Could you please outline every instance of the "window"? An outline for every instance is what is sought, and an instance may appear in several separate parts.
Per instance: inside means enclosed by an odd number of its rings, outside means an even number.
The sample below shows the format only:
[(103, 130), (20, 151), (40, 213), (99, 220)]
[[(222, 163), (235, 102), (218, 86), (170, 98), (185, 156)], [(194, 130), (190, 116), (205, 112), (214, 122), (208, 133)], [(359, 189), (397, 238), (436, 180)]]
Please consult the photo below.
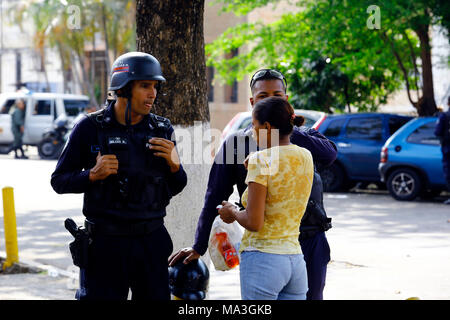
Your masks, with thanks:
[(0, 113), (3, 114), (7, 114), (9, 113), (11, 108), (15, 103), (16, 100), (14, 99), (8, 99), (1, 108)]
[[(225, 102), (228, 103), (237, 103), (238, 101), (238, 81), (234, 80), (232, 85), (225, 85)], [(238, 49), (233, 49), (230, 53), (226, 54), (225, 57), (227, 59), (231, 59), (237, 56), (238, 54)]]
[(64, 100), (65, 111), (68, 116), (75, 116), (82, 112), (84, 112), (87, 107), (89, 102), (86, 100)]
[(50, 115), (52, 114), (51, 110), (53, 105), (53, 100), (37, 100), (35, 104), (33, 115)]
[(440, 142), (438, 138), (434, 135), (434, 131), (436, 124), (435, 122), (429, 122), (419, 127), (414, 131), (413, 131), (407, 139), (408, 142), (420, 144), (435, 145), (440, 145)]
[(382, 136), (382, 121), (381, 117), (360, 117), (354, 118), (349, 121), (347, 126), (346, 131), (347, 138), (353, 139), (374, 140), (381, 140)]
[(406, 123), (411, 119), (409, 118), (404, 118), (390, 117), (389, 120), (389, 134), (391, 135), (393, 134)]
[(345, 119), (337, 119), (339, 120), (335, 120), (331, 121), (324, 133), (325, 136), (328, 137), (336, 137), (340, 135), (341, 129), (343, 126), (345, 122)]
[(207, 67), (206, 71), (207, 81), (207, 86), (208, 102), (213, 102), (214, 100), (214, 87), (212, 83), (214, 78), (214, 67)]
[(309, 118), (305, 116), (304, 117), (305, 121), (303, 125), (304, 126), (309, 128), (313, 126), (315, 123), (317, 121), (311, 118)]

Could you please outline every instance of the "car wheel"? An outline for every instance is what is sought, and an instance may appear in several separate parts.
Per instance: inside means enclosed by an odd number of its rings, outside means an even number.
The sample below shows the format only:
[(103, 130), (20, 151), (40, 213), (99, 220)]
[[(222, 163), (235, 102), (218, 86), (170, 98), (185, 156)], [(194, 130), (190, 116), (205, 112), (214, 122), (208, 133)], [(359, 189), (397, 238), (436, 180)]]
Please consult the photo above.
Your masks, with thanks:
[(422, 187), (422, 183), (420, 178), (416, 172), (410, 169), (402, 168), (394, 171), (389, 177), (387, 181), (387, 186), (391, 196), (397, 200), (404, 201), (409, 201), (413, 200), (420, 194)]
[(1, 144), (0, 147), (0, 154), (7, 154), (12, 151), (12, 143), (11, 145), (7, 145)]
[(41, 159), (57, 159), (59, 156), (61, 149), (61, 143), (54, 144), (54, 140), (52, 138), (48, 138), (41, 141), (38, 146), (38, 152)]
[(320, 175), (322, 179), (324, 192), (335, 192), (339, 191), (343, 188), (345, 181), (345, 174), (343, 170), (340, 166), (336, 164), (332, 164), (331, 166), (325, 168), (320, 171)]

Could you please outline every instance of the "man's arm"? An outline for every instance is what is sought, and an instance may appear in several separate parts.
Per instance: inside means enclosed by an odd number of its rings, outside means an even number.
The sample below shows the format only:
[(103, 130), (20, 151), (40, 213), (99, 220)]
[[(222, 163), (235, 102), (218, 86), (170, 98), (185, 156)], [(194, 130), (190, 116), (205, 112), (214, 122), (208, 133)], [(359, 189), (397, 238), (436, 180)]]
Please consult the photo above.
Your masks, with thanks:
[(445, 118), (445, 114), (442, 112), (439, 116), (437, 121), (434, 133), (436, 136), (442, 138), (444, 134), (444, 123), (446, 119)]
[(223, 200), (227, 200), (233, 192), (233, 187), (236, 183), (236, 164), (227, 162), (227, 154), (234, 153), (233, 136), (230, 137), (224, 142), (215, 158), (214, 162), (211, 168), (209, 176), (207, 190), (205, 196), (204, 206), (200, 215), (196, 230), (195, 241), (193, 247), (195, 251), (201, 255), (205, 253), (208, 247), (208, 243), (212, 225), (214, 220), (218, 214), (217, 206), (222, 203)]
[(168, 185), (172, 196), (174, 196), (178, 194), (184, 189), (187, 184), (187, 176), (185, 171), (181, 163), (176, 146), (176, 139), (173, 127), (171, 125), (168, 132), (168, 136), (171, 137), (171, 140), (160, 138), (153, 138), (148, 141), (152, 144), (148, 147), (153, 150), (155, 156), (159, 156), (165, 159), (169, 167)]
[[(51, 177), (51, 184), (54, 190), (59, 194), (68, 193), (81, 193), (85, 192), (89, 183), (89, 174), (90, 170), (83, 170), (87, 167), (83, 160), (86, 159), (86, 148), (81, 147), (84, 145), (89, 145), (92, 136), (96, 136), (96, 130), (93, 126), (93, 132), (90, 136), (88, 133), (92, 130), (89, 125), (89, 119), (86, 118), (76, 124), (70, 136), (69, 140), (62, 153), (57, 163), (56, 168)], [(95, 153), (90, 157), (95, 160)], [(95, 161), (93, 161), (92, 166), (93, 168), (95, 164)]]
[(323, 167), (331, 165), (335, 160), (337, 156), (337, 148), (334, 143), (319, 132), (312, 128), (306, 130), (296, 127), (295, 126), (291, 136), (291, 142), (310, 151), (312, 155), (315, 164), (318, 164)]

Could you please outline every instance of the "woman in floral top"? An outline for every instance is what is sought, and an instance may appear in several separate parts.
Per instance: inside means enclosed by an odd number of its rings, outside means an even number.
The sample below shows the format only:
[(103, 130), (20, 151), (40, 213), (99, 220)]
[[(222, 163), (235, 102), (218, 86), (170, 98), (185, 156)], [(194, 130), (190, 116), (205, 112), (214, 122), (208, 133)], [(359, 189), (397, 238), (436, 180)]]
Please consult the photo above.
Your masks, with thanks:
[(300, 126), (304, 121), (303, 117), (296, 117), (293, 108), (286, 100), (276, 97), (270, 97), (259, 102), (253, 107), (252, 119), (254, 130), (254, 136), (260, 151), (252, 154), (245, 160), (248, 172), (246, 180), (248, 187), (241, 199), (245, 209), (240, 211), (231, 203), (224, 201), (219, 213), (222, 219), (227, 223), (231, 223), (235, 220), (246, 229), (240, 246), (241, 258), (240, 271), (241, 295), (243, 300), (264, 300), (269, 299), (304, 300), (308, 289), (306, 267), (298, 239), (300, 222), (305, 211), (312, 187), (314, 166), (311, 153), (307, 150), (290, 143), (289, 137), (295, 125)]

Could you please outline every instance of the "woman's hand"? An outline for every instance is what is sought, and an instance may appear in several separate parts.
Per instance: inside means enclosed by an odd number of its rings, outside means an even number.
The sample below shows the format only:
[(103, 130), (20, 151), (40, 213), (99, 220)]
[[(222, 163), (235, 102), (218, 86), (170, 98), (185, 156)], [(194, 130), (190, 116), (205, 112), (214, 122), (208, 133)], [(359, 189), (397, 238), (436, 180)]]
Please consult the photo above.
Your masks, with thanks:
[(229, 224), (234, 222), (236, 219), (236, 214), (238, 211), (235, 205), (229, 202), (223, 200), (222, 205), (223, 206), (220, 210), (219, 208), (219, 214), (221, 218), (224, 222)]

